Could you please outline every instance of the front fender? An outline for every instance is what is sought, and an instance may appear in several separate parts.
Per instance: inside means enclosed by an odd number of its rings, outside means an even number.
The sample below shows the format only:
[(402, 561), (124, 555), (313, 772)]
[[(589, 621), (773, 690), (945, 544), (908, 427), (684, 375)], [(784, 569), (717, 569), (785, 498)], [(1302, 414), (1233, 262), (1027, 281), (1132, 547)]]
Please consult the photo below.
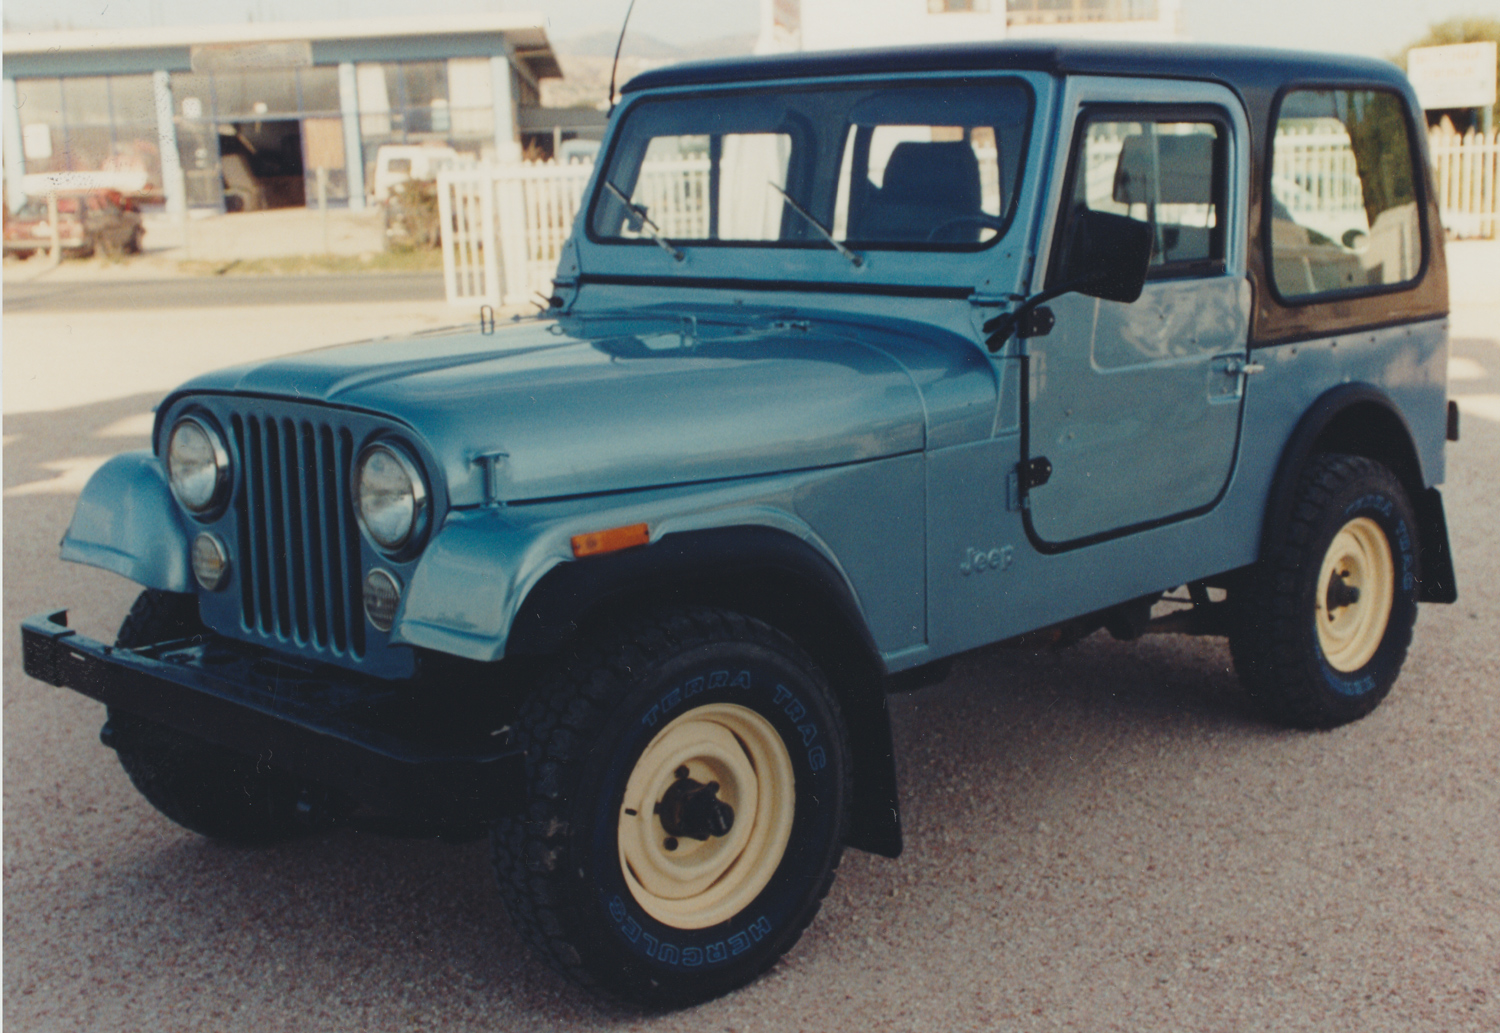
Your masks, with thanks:
[(127, 452), (110, 459), (89, 479), (80, 496), (70, 525), (61, 543), (61, 559), (110, 570), (146, 587), (184, 593), (192, 588), (189, 564), (188, 532), (161, 465), (149, 450)]
[[(746, 489), (731, 489), (698, 501), (704, 512), (685, 516), (670, 492), (658, 500), (627, 502), (620, 510), (600, 512), (587, 507), (521, 523), (507, 509), (455, 510), (425, 550), (409, 586), (391, 640), (487, 663), (517, 651), (534, 654), (557, 648), (576, 618), (626, 585), (642, 588), (655, 581), (682, 577), (689, 569), (703, 570), (700, 556), (688, 563), (676, 547), (708, 526), (733, 539), (744, 539), (745, 548), (717, 549), (725, 559), (746, 551), (756, 533), (793, 543), (818, 560), (857, 625), (865, 627), (858, 603), (845, 575), (809, 527), (784, 509), (734, 497)], [(578, 562), (572, 556), (570, 541), (572, 535), (639, 522), (650, 524), (651, 546)], [(544, 581), (552, 585), (560, 576), (567, 586), (538, 613), (533, 591)]]

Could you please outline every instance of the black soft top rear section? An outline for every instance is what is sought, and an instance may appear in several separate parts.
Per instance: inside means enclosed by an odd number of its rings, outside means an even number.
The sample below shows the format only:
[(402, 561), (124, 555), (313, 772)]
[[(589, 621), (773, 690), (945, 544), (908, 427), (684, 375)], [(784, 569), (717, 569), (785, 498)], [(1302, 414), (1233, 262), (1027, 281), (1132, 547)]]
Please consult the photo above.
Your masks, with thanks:
[[(1447, 315), (1448, 293), (1439, 214), (1429, 184), (1426, 133), (1415, 96), (1400, 69), (1386, 61), (1339, 54), (1189, 44), (1026, 41), (784, 54), (679, 64), (643, 73), (626, 84), (623, 93), (678, 87), (711, 88), (764, 81), (931, 72), (1034, 71), (1052, 74), (1192, 79), (1221, 83), (1242, 97), (1251, 127), (1252, 174), (1250, 195), (1248, 267), (1255, 296), (1250, 338), (1255, 347)], [(1294, 88), (1385, 88), (1404, 97), (1412, 139), (1423, 158), (1421, 174), (1416, 177), (1423, 217), (1425, 264), (1419, 279), (1407, 288), (1287, 304), (1276, 300), (1268, 284), (1263, 197), (1269, 179), (1265, 174), (1275, 109), (1284, 90)]]

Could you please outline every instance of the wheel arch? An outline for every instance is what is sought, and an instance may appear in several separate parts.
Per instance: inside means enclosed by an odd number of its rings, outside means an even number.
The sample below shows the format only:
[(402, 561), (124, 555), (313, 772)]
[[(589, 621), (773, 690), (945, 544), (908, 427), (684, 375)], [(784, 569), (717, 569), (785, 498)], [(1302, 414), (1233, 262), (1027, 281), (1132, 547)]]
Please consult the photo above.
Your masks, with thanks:
[(1442, 501), (1438, 488), (1428, 486), (1410, 426), (1388, 394), (1367, 383), (1351, 383), (1332, 388), (1319, 397), (1302, 416), (1282, 452), (1264, 518), (1260, 551), (1263, 555), (1277, 526), (1284, 526), (1294, 506), (1299, 479), (1312, 457), (1321, 453), (1340, 453), (1361, 456), (1382, 463), (1397, 477), (1411, 501), (1418, 523), (1420, 581), (1419, 600), (1426, 602), (1453, 602), (1456, 598), (1455, 580)]
[(893, 750), (885, 692), (886, 670), (855, 595), (842, 574), (810, 544), (786, 532), (766, 527), (744, 526), (668, 534), (649, 546), (556, 566), (533, 587), (518, 610), (507, 641), (506, 656), (540, 656), (557, 650), (570, 635), (586, 634), (611, 614), (653, 606), (707, 605), (732, 610), (758, 619), (782, 632), (807, 651), (827, 677), (843, 712), (854, 762), (854, 797), (848, 845), (893, 858), (902, 848)]

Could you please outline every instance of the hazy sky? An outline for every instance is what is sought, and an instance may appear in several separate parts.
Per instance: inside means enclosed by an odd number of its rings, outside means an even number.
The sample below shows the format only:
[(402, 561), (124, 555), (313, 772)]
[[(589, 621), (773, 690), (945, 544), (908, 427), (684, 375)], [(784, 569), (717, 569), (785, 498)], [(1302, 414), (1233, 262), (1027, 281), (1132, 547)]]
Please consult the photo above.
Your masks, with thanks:
[[(628, 0), (427, 0), (419, 8), (410, 0), (4, 0), (4, 15), (12, 24), (50, 27), (54, 23), (69, 23), (76, 28), (289, 20), (311, 20), (429, 14), (507, 11), (544, 13), (550, 20), (550, 34), (555, 40), (598, 30), (617, 31)], [(1500, 18), (1500, 0), (1183, 0), (1186, 32), (1194, 40), (1346, 51), (1381, 56), (1390, 55), (1421, 34), (1429, 23), (1469, 14)], [(757, 31), (760, 0), (639, 0), (631, 23), (634, 30), (675, 43)]]

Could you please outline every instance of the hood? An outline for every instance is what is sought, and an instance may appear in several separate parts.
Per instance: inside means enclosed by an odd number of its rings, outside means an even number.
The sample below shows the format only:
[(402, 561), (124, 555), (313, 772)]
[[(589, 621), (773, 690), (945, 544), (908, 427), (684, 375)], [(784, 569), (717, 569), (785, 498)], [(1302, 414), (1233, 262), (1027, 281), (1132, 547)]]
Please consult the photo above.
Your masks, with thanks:
[[(479, 456), (503, 452), (494, 489), (504, 501), (521, 501), (768, 474), (854, 462), (920, 450), (927, 439), (923, 399), (908, 363), (837, 324), (790, 322), (769, 317), (654, 314), (562, 318), (501, 326), (491, 333), (454, 332), (341, 346), (217, 372), (188, 383), (176, 393), (231, 392), (322, 402), (376, 413), (404, 422), (441, 464), (452, 506), (478, 505), (486, 500)], [(973, 356), (974, 348), (955, 338), (956, 352)]]

